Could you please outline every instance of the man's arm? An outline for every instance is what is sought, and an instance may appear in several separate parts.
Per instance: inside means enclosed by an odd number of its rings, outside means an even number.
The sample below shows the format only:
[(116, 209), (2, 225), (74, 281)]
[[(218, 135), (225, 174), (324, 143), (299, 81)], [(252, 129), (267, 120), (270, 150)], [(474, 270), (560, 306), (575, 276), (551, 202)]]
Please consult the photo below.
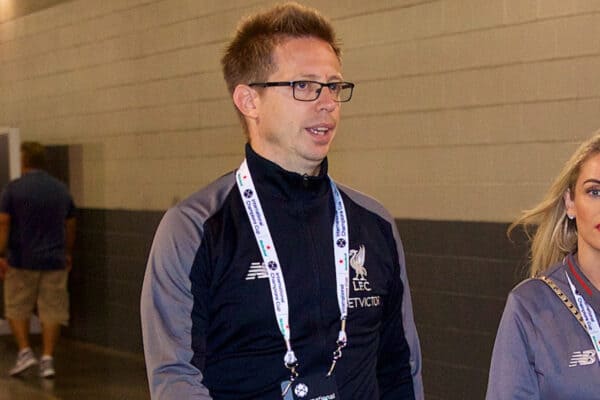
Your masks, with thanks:
[(6, 273), (8, 268), (8, 264), (6, 259), (6, 255), (8, 243), (8, 239), (10, 230), (10, 214), (2, 212), (0, 212), (0, 279), (3, 279)]
[(408, 278), (403, 246), (394, 221), (392, 227), (395, 244), (397, 249), (400, 268), (400, 279), (403, 287), (401, 308), (404, 333), (410, 352), (410, 366), (415, 396), (415, 400), (420, 400), (424, 399), (424, 391), (422, 379), (422, 358), (419, 339), (414, 319), (412, 300)]
[(191, 364), (193, 353), (191, 345), (192, 322), (191, 318), (194, 299), (191, 290), (190, 271), (197, 250), (201, 241), (201, 229), (195, 220), (178, 207), (168, 211), (163, 218), (157, 230), (149, 257), (142, 290), (141, 305), (141, 318), (145, 358), (151, 398), (155, 400), (186, 399), (211, 400), (208, 390), (202, 383), (203, 377), (201, 371)]
[(7, 250), (8, 240), (10, 229), (10, 214), (2, 212), (0, 212), (0, 256), (4, 256)]
[(402, 245), (394, 223), (392, 224), (393, 236), (390, 240), (391, 245), (397, 253), (398, 263), (384, 310), (384, 319), (381, 331), (377, 370), (378, 380), (380, 385), (381, 399), (389, 400), (410, 399), (420, 400), (424, 399), (424, 394), (421, 373), (421, 357), (419, 341), (413, 317), (412, 304), (406, 271), (406, 267)]
[[(347, 195), (358, 204), (383, 218), (389, 225), (392, 233), (388, 235), (390, 250), (396, 255), (398, 262), (395, 272), (395, 279), (392, 283), (390, 297), (391, 303), (386, 308), (381, 330), (380, 345), (378, 357), (377, 374), (381, 392), (381, 399), (391, 400), (410, 399), (423, 400), (424, 395), (421, 371), (421, 354), (419, 340), (414, 322), (411, 298), (406, 269), (403, 247), (393, 218), (381, 204), (372, 198), (343, 185), (338, 185), (343, 191)], [(400, 393), (409, 393), (404, 396)]]
[(76, 221), (75, 217), (71, 217), (65, 220), (65, 242), (66, 264), (66, 269), (70, 271), (72, 267), (72, 255), (75, 241), (76, 231)]

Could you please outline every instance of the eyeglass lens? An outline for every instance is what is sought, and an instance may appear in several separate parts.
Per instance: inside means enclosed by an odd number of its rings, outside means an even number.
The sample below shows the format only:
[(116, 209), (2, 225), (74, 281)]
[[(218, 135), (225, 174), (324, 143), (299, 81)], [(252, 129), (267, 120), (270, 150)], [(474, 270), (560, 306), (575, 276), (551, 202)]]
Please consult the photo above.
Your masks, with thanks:
[(294, 96), (297, 100), (308, 101), (316, 100), (320, 95), (324, 87), (327, 87), (331, 94), (335, 99), (336, 101), (343, 102), (348, 101), (352, 93), (352, 87), (344, 83), (340, 83), (336, 82), (327, 84), (322, 84), (318, 82), (306, 81), (296, 81), (293, 86)]

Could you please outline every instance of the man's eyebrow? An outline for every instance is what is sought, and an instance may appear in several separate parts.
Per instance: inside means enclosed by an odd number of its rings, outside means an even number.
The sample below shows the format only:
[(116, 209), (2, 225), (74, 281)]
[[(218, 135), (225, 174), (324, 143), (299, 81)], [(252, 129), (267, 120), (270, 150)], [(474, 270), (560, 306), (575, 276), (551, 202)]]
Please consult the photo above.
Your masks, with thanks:
[[(318, 81), (320, 77), (318, 75), (312, 74), (308, 74), (299, 76), (301, 77), (295, 80), (311, 80)], [(325, 82), (339, 81), (343, 81), (343, 78), (339, 75), (335, 75), (328, 77), (326, 81)]]

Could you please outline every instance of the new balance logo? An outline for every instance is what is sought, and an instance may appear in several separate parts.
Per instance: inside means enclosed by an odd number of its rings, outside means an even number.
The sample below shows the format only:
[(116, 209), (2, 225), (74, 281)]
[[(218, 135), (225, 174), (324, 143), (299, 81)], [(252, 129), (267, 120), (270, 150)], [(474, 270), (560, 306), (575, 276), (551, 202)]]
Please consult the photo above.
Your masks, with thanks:
[(268, 274), (266, 269), (263, 263), (259, 262), (253, 262), (251, 264), (246, 277), (245, 280), (263, 279), (268, 278)]
[(591, 349), (592, 350), (579, 351), (575, 351), (572, 355), (569, 363), (569, 367), (582, 366), (594, 364), (596, 360), (596, 354), (595, 350)]

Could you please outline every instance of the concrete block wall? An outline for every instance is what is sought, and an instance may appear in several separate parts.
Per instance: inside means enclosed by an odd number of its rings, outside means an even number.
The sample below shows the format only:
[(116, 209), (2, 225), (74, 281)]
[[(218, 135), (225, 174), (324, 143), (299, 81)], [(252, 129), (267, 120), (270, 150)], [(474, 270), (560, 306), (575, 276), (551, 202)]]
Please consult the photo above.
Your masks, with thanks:
[[(344, 75), (358, 84), (353, 101), (344, 106), (345, 120), (332, 152), (332, 172), (338, 179), (378, 197), (398, 217), (433, 219), (505, 221), (536, 200), (576, 142), (597, 129), (600, 88), (596, 74), (600, 65), (600, 5), (593, 1), (381, 1), (307, 2), (331, 16), (345, 45)], [(73, 184), (79, 203), (90, 207), (161, 210), (239, 163), (243, 140), (219, 71), (219, 56), (239, 17), (270, 2), (129, 0), (100, 2), (72, 1), (27, 16), (3, 22), (0, 28), (0, 121), (20, 128), (25, 137), (51, 143), (80, 145), (82, 153)]]
[[(521, 239), (515, 247), (503, 235), (507, 223), (540, 200), (552, 178), (579, 142), (600, 128), (600, 3), (596, 0), (306, 0), (332, 18), (344, 45), (344, 77), (358, 84), (352, 102), (344, 105), (341, 129), (330, 154), (331, 176), (381, 200), (397, 219), (405, 245), (417, 319), (425, 356), (425, 381), (428, 399), (480, 399), (485, 388), (489, 354), (506, 293), (522, 276), (526, 249)], [(109, 287), (137, 288), (144, 269), (143, 259), (155, 225), (165, 208), (240, 164), (245, 141), (220, 74), (219, 58), (240, 17), (275, 2), (262, 0), (161, 0), (47, 1), (47, 7), (34, 13), (6, 11), (12, 1), (0, 3), (0, 125), (19, 127), (23, 139), (70, 147), (70, 183), (78, 205), (83, 208), (79, 259), (89, 264), (90, 275), (73, 275), (74, 282), (85, 283), (86, 290), (79, 290), (72, 334), (118, 348), (120, 340), (89, 332), (110, 332), (119, 321), (134, 321), (137, 296), (129, 293), (118, 307), (120, 292)], [(121, 343), (131, 349), (139, 349), (138, 321), (115, 330), (134, 334)], [(105, 245), (120, 242), (122, 232), (133, 232), (130, 247)], [(101, 325), (85, 319), (86, 304)]]
[[(508, 1), (428, 0), (370, 1), (307, 1), (332, 17), (345, 46), (344, 75), (358, 84), (353, 101), (344, 106), (345, 119), (332, 153), (332, 172), (338, 179), (380, 198), (395, 216), (427, 219), (504, 221), (512, 219), (519, 210), (534, 203), (575, 143), (599, 127), (600, 85), (596, 75), (600, 62), (600, 6), (597, 1)], [(73, 184), (78, 203), (89, 207), (161, 210), (238, 164), (244, 140), (222, 80), (218, 61), (224, 45), (241, 16), (271, 3), (264, 1), (113, 0), (100, 2), (70, 1), (24, 17), (5, 21), (0, 26), (0, 122), (21, 128), (24, 137), (49, 143), (81, 145), (80, 165), (73, 170)]]
[(506, 221), (513, 219), (518, 211), (535, 203), (576, 143), (600, 127), (600, 88), (597, 77), (600, 49), (597, 32), (600, 20), (598, 3), (565, 1), (453, 1), (428, 2), (362, 12), (336, 20), (346, 44), (345, 75), (358, 82), (356, 96), (346, 109), (345, 125), (334, 149), (332, 165), (337, 176), (380, 198), (391, 210), (394, 215), (427, 219)]

